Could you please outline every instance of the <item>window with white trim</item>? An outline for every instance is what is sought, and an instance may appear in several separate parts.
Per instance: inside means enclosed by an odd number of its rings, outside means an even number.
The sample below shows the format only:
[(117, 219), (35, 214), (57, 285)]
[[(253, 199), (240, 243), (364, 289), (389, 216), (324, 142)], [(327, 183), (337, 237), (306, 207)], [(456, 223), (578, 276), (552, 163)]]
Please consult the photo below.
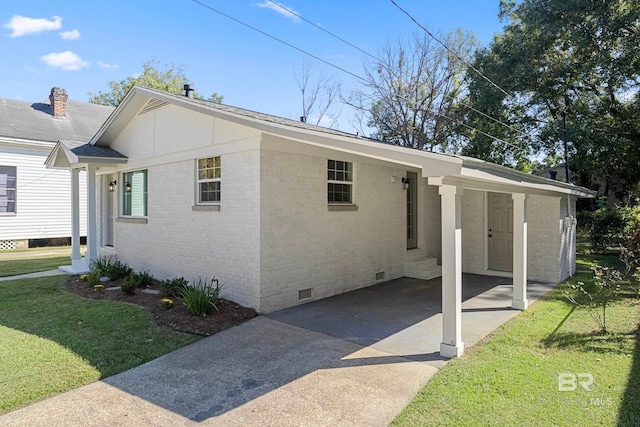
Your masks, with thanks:
[(134, 217), (146, 217), (148, 213), (148, 185), (147, 170), (138, 170), (140, 171), (125, 172), (122, 176), (122, 181), (124, 184), (122, 187), (122, 215)]
[(0, 166), (0, 214), (13, 214), (17, 213), (16, 206), (17, 170), (17, 167), (13, 166)]
[(221, 200), (221, 159), (220, 155), (215, 157), (211, 157), (198, 159), (197, 190), (198, 196), (198, 204), (206, 205), (207, 204), (220, 204)]
[(351, 204), (352, 202), (353, 163), (349, 162), (334, 160), (328, 160), (328, 202), (331, 204)]

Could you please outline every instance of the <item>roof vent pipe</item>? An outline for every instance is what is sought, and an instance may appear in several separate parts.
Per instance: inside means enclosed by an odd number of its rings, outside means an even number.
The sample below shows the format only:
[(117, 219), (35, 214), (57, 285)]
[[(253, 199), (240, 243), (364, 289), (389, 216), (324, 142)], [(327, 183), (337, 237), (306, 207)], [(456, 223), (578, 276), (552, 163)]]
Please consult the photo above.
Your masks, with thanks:
[(306, 123), (306, 116), (300, 116), (300, 122)]
[(553, 180), (557, 180), (557, 173), (559, 172), (551, 170), (553, 171), (549, 171), (550, 178)]
[(185, 92), (185, 96), (191, 99), (193, 99), (194, 96), (193, 95), (194, 89), (192, 84), (185, 84), (183, 87)]

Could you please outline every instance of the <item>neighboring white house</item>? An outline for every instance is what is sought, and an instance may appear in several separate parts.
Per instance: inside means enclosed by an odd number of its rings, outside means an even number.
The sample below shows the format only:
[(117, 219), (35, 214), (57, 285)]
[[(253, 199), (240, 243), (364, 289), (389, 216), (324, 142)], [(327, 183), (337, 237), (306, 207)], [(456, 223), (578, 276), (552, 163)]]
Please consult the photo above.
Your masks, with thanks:
[[(27, 247), (29, 239), (71, 238), (71, 208), (70, 173), (65, 171), (47, 169), (44, 162), (58, 140), (89, 141), (114, 108), (69, 100), (64, 89), (52, 88), (49, 102), (35, 103), (0, 98), (0, 250), (13, 249), (17, 247)], [(84, 214), (80, 226), (80, 234), (86, 235), (86, 199), (83, 192), (79, 209)], [(83, 172), (82, 176), (83, 188), (85, 179)]]
[[(215, 276), (225, 284), (223, 296), (264, 313), (405, 276), (428, 278), (443, 276), (443, 355), (456, 356), (463, 352), (460, 331), (462, 271), (514, 277), (513, 308), (527, 308), (526, 279), (557, 283), (575, 272), (575, 204), (577, 197), (594, 197), (590, 190), (528, 174), (475, 159), (433, 153), (386, 144), (343, 132), (146, 88), (134, 87), (87, 145), (59, 142), (47, 160), (47, 167), (89, 171), (89, 211), (96, 211), (96, 224), (89, 224), (87, 257), (94, 258), (101, 254), (115, 256), (139, 271), (149, 271), (157, 278)], [(79, 252), (75, 252), (72, 272), (83, 266)]]

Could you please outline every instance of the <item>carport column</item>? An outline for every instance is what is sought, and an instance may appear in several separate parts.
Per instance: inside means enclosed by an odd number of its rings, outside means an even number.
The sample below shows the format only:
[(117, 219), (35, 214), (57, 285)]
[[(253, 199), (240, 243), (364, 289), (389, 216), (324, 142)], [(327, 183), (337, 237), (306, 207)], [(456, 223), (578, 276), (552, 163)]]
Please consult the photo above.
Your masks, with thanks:
[(70, 170), (71, 184), (71, 205), (72, 231), (71, 242), (72, 246), (71, 261), (72, 270), (84, 270), (86, 267), (80, 253), (80, 210), (79, 187), (79, 168), (73, 168)]
[(87, 265), (90, 265), (93, 261), (97, 259), (97, 228), (96, 224), (97, 220), (96, 183), (96, 166), (90, 164), (87, 168), (87, 252), (85, 258), (87, 258)]
[(440, 355), (449, 358), (461, 356), (464, 349), (461, 333), (462, 272), (461, 223), (461, 203), (462, 189), (451, 185), (441, 185), (438, 192), (441, 196), (442, 228), (442, 312), (443, 340), (440, 346)]
[(520, 193), (513, 193), (512, 196), (514, 206), (513, 211), (513, 285), (512, 308), (519, 310), (524, 310), (528, 307), (527, 290), (527, 195)]

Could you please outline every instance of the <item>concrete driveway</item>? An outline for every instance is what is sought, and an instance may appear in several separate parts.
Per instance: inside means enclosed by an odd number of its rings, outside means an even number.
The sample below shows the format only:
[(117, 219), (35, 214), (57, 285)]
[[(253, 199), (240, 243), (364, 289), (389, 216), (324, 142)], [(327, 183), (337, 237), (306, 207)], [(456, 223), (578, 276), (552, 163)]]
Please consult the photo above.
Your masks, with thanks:
[[(133, 369), (87, 386), (63, 394), (0, 417), (0, 425), (20, 425), (127, 426), (131, 425), (282, 426), (383, 426), (388, 424), (411, 400), (437, 370), (447, 362), (438, 355), (441, 336), (440, 279), (428, 281), (404, 278), (259, 317)], [(519, 312), (510, 309), (511, 279), (470, 275), (465, 275), (463, 281), (463, 338), (467, 347)], [(548, 284), (529, 284), (529, 300), (534, 300), (553, 286)]]

